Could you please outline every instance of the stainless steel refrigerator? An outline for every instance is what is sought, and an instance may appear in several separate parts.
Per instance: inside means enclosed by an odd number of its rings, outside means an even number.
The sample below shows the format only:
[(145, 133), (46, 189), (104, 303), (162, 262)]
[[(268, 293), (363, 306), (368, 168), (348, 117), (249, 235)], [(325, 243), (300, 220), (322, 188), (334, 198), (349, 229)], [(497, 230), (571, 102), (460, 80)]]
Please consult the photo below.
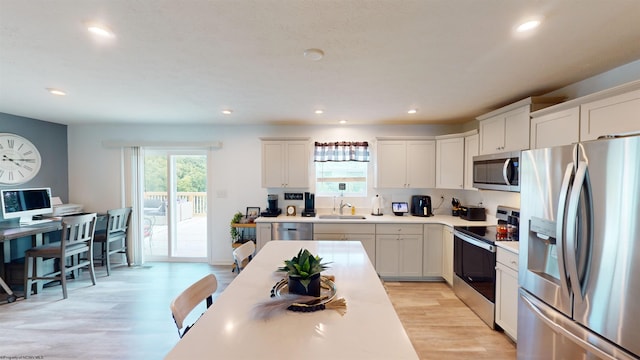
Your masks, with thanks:
[(521, 158), (521, 201), (518, 324), (518, 359), (638, 359), (640, 355), (640, 135), (597, 140), (561, 147), (524, 151)]

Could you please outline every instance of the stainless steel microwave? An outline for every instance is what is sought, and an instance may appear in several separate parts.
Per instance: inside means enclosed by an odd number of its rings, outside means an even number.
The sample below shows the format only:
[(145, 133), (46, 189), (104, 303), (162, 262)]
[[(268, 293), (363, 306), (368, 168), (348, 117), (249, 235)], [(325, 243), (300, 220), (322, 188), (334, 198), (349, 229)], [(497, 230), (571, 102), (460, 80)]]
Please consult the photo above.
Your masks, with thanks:
[(516, 192), (520, 192), (520, 178), (519, 174), (520, 168), (520, 151), (495, 154), (476, 156), (473, 159), (473, 187), (480, 189), (495, 190)]

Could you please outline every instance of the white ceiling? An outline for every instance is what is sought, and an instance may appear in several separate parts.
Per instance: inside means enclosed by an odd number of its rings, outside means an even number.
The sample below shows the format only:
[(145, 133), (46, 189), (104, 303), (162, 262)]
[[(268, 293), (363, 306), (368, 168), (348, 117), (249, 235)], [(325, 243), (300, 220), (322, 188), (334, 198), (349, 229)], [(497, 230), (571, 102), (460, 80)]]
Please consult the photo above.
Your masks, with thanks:
[[(224, 1), (168, 0), (0, 0), (0, 112), (66, 124), (88, 123), (333, 124), (342, 119), (352, 124), (412, 124), (461, 122), (527, 96), (542, 94), (640, 58), (640, 0), (376, 0), (228, 0)], [(85, 21), (104, 21), (117, 35), (112, 41), (98, 41), (85, 30)], [(513, 26), (532, 15), (545, 17), (541, 27), (528, 36), (514, 36)], [(316, 62), (305, 59), (302, 52), (308, 48), (322, 48), (326, 57)], [(61, 88), (69, 94), (64, 97), (50, 95), (44, 88)], [(407, 109), (419, 108), (417, 115), (407, 115)], [(220, 114), (226, 107), (234, 110), (230, 116)], [(321, 116), (313, 113), (318, 108), (326, 110)]]

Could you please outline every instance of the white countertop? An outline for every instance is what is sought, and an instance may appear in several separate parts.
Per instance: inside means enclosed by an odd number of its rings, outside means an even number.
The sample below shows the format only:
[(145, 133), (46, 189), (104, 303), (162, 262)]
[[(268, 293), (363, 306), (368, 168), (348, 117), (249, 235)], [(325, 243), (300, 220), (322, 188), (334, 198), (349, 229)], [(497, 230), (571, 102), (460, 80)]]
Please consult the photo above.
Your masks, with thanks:
[[(337, 359), (419, 359), (361, 243), (357, 241), (270, 241), (223, 292), (190, 330), (167, 355), (166, 359), (203, 359), (208, 358), (231, 359)], [(274, 271), (283, 261), (295, 255), (302, 247), (323, 258), (323, 262), (333, 262), (323, 274), (334, 275), (338, 296), (347, 300), (347, 312), (343, 317), (336, 310), (325, 310), (308, 313), (286, 311), (268, 320), (257, 320), (250, 314), (256, 303), (269, 298), (271, 287), (284, 276)]]
[(519, 242), (517, 241), (496, 241), (497, 246), (518, 254), (519, 254)]
[(469, 221), (456, 217), (448, 215), (436, 215), (429, 217), (423, 217), (406, 215), (402, 216), (386, 215), (381, 216), (365, 215), (365, 219), (322, 219), (317, 215), (314, 217), (309, 217), (280, 215), (277, 217), (259, 217), (254, 221), (257, 223), (295, 222), (328, 223), (376, 224), (395, 223), (420, 224), (427, 224), (436, 223), (451, 226), (482, 226), (495, 225), (498, 221), (492, 217), (487, 217), (487, 221)]

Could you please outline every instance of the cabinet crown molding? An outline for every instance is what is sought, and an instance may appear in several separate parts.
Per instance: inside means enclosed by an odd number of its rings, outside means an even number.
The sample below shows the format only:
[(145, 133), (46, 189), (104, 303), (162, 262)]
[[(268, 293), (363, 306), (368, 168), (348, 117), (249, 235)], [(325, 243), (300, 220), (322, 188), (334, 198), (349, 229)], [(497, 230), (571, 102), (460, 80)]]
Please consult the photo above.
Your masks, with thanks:
[(379, 141), (419, 141), (430, 140), (434, 140), (437, 138), (434, 136), (384, 136), (382, 137), (376, 137), (375, 139)]
[(309, 141), (311, 137), (260, 137), (258, 138), (262, 141)]
[(533, 111), (551, 106), (557, 104), (565, 99), (564, 97), (553, 97), (535, 96), (533, 97), (529, 97), (505, 106), (480, 116), (476, 117), (477, 120), (482, 121), (497, 115), (526, 106), (531, 106), (531, 111)]

